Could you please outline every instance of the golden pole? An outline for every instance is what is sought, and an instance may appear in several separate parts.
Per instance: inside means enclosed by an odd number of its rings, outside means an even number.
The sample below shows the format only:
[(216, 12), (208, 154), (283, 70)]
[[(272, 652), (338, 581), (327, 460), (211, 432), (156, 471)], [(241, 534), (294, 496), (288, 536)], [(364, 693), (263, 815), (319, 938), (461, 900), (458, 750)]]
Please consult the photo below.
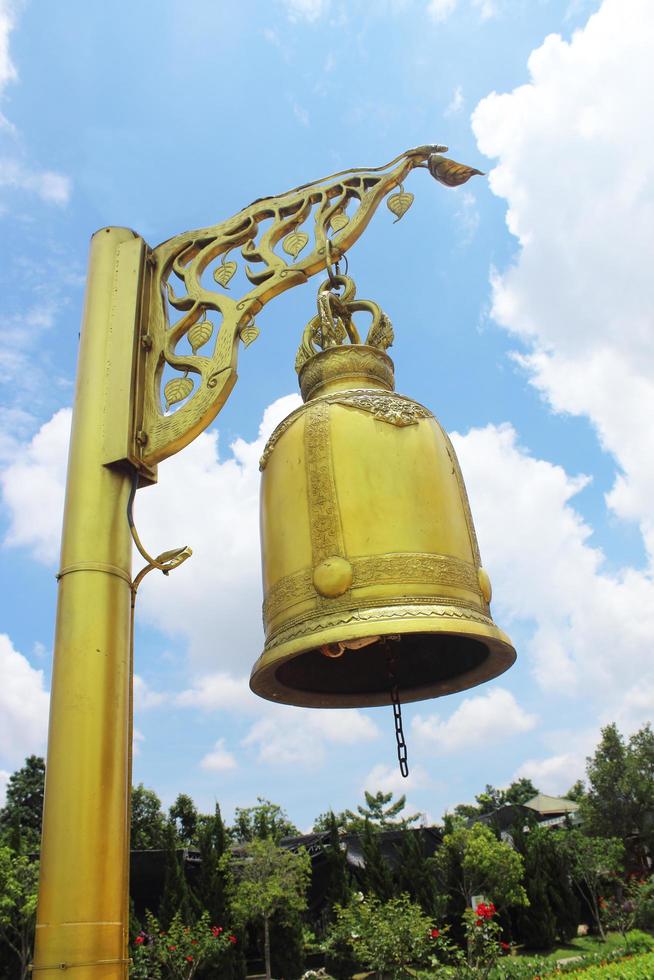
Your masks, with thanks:
[(130, 661), (131, 540), (126, 512), (131, 480), (129, 470), (103, 466), (103, 433), (112, 423), (112, 410), (123, 411), (123, 406), (112, 406), (106, 381), (111, 370), (111, 333), (116, 314), (115, 271), (119, 246), (138, 237), (126, 228), (105, 228), (92, 237), (81, 338), (66, 491), (52, 685), (39, 894), (34, 963), (39, 979), (60, 976), (62, 969), (75, 968), (74, 980), (121, 980), (127, 976), (130, 753)]

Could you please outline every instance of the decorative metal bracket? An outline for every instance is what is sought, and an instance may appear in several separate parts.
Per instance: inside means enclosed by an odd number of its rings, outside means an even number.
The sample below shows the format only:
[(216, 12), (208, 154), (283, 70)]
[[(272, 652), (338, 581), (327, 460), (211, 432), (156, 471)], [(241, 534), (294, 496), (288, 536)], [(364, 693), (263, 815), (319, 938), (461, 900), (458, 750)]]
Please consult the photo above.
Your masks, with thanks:
[[(448, 147), (429, 144), (407, 151), (383, 167), (349, 170), (276, 196), (260, 199), (220, 224), (175, 236), (147, 253), (140, 319), (141, 333), (137, 348), (135, 418), (130, 460), (151, 473), (157, 463), (182, 449), (211, 423), (224, 404), (235, 383), (239, 339), (247, 347), (259, 335), (253, 319), (270, 299), (338, 261), (362, 234), (382, 200), (398, 187), (398, 191), (387, 199), (388, 206), (398, 221), (413, 203), (413, 195), (404, 191), (403, 181), (414, 168), (426, 168), (440, 183), (455, 187), (481, 171), (457, 163), (440, 155)], [(238, 249), (245, 262), (244, 273), (252, 287), (234, 297), (228, 295), (229, 284), (239, 269), (236, 260), (229, 255)], [(303, 258), (299, 257), (310, 244), (310, 251)]]

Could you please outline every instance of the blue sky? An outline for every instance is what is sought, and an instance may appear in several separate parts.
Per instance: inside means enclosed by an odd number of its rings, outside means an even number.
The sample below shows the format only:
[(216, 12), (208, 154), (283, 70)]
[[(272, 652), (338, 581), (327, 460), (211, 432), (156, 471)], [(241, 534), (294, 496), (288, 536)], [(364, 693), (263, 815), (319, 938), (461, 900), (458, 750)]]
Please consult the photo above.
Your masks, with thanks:
[(648, 0), (384, 0), (375, 4), (329, 0), (282, 0), (241, 4), (186, 2), (41, 5), (0, 0), (0, 220), (2, 227), (0, 366), (0, 675), (0, 774), (14, 771), (27, 753), (44, 750), (65, 457), (89, 236), (101, 225), (129, 225), (153, 245), (176, 233), (227, 218), (250, 201), (351, 166), (378, 166), (414, 144), (445, 142), (454, 158), (489, 172), (454, 191), (416, 171), (406, 181), (415, 205), (397, 226), (383, 207), (349, 257), (359, 294), (377, 300), (394, 320), (397, 389), (430, 406), (454, 438), (470, 496), (484, 562), (494, 583), (493, 617), (513, 638), (520, 657), (511, 671), (483, 688), (405, 709), (411, 777), (403, 784), (396, 769), (390, 709), (337, 713), (273, 707), (248, 694), (246, 679), (262, 645), (257, 517), (258, 455), (269, 429), (297, 402), (293, 357), (303, 327), (313, 312), (316, 280), (273, 300), (257, 319), (262, 336), (240, 356), (239, 383), (216, 424), (178, 457), (160, 466), (159, 485), (138, 495), (136, 521), (153, 551), (189, 543), (195, 556), (170, 578), (149, 576), (138, 607), (135, 779), (155, 788), (167, 805), (182, 790), (206, 810), (218, 799), (227, 815), (265, 795), (284, 806), (302, 829), (322, 810), (355, 806), (365, 788), (406, 791), (411, 806), (433, 819), (483, 789), (528, 774), (544, 792), (563, 792), (579, 777), (602, 724), (615, 719), (627, 733), (650, 719), (654, 698), (650, 648), (654, 622), (652, 494), (654, 490), (651, 255), (654, 202), (654, 143), (650, 122), (654, 14)]

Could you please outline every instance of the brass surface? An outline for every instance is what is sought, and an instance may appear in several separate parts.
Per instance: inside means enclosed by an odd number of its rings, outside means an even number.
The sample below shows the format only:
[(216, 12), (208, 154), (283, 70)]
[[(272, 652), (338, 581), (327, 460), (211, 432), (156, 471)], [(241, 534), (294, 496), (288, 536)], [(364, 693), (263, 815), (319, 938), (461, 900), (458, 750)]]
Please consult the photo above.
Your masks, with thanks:
[[(516, 659), (511, 643), (489, 616), (490, 580), (481, 565), (477, 540), (458, 460), (449, 438), (428, 409), (388, 388), (393, 378), (392, 363), (383, 349), (347, 341), (360, 339), (349, 331), (330, 331), (321, 323), (318, 339), (324, 350), (309, 355), (299, 369), (305, 404), (283, 421), (272, 434), (262, 456), (261, 522), (265, 647), (251, 674), (251, 687), (258, 695), (281, 702), (320, 707), (389, 705), (391, 684), (386, 663), (388, 642), (394, 649), (399, 696), (403, 702), (461, 691), (503, 673)], [(335, 318), (341, 314), (336, 305), (329, 312)]]
[(135, 241), (134, 232), (116, 228), (100, 230), (92, 239), (70, 447), (60, 568), (47, 761), (47, 772), (34, 964), (42, 977), (61, 976), (62, 964), (75, 969), (75, 978), (117, 979), (127, 977), (126, 953), (128, 912), (129, 772), (131, 541), (125, 513), (130, 487), (130, 473), (103, 465), (105, 450), (103, 435), (110, 422), (112, 384), (110, 366), (112, 304), (121, 302), (114, 289), (118, 249)]

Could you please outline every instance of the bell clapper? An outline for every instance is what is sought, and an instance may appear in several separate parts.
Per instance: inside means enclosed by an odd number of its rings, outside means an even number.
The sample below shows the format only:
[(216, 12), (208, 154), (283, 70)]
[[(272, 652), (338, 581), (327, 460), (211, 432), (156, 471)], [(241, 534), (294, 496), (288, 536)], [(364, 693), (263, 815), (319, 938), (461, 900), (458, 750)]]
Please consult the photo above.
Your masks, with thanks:
[(404, 736), (401, 707), (396, 671), (396, 659), (388, 641), (393, 640), (399, 641), (400, 636), (390, 636), (383, 639), (383, 643), (391, 686), (390, 694), (393, 711), (394, 722), (398, 761), (401, 774), (404, 778), (408, 777), (409, 771), (407, 756), (407, 748)]

